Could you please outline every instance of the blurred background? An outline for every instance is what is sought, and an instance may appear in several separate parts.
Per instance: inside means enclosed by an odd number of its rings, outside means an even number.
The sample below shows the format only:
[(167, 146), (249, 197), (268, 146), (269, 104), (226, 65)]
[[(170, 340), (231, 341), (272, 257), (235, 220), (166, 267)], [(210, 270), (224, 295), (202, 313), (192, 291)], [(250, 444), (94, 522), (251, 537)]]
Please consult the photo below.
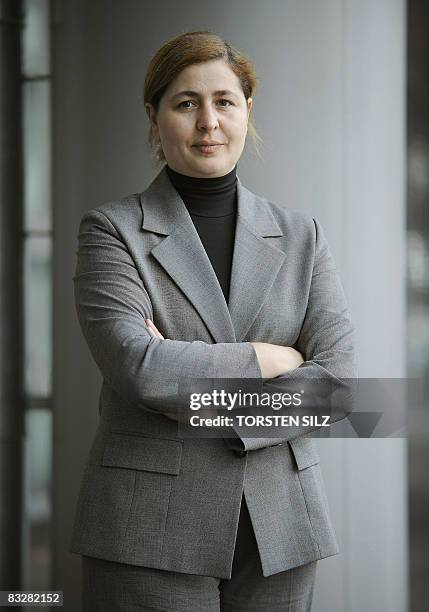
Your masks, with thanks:
[(79, 485), (97, 423), (101, 378), (84, 342), (74, 309), (72, 277), (74, 272), (79, 219), (86, 210), (122, 196), (144, 190), (158, 171), (147, 143), (148, 125), (142, 103), (142, 85), (149, 59), (164, 42), (186, 31), (211, 29), (251, 56), (261, 83), (254, 96), (254, 123), (264, 142), (261, 159), (249, 143), (237, 169), (246, 187), (278, 204), (302, 210), (321, 220), (341, 275), (357, 332), (359, 377), (413, 378), (421, 392), (410, 394), (406, 409), (410, 435), (387, 438), (317, 440), (330, 506), (342, 553), (319, 563), (314, 612), (421, 612), (429, 610), (427, 595), (429, 532), (429, 421), (426, 398), (429, 378), (429, 38), (429, 3), (425, 0), (223, 0), (213, 3), (131, 0), (0, 0), (0, 149), (0, 589), (64, 590), (64, 610), (80, 611), (80, 557), (68, 551)]

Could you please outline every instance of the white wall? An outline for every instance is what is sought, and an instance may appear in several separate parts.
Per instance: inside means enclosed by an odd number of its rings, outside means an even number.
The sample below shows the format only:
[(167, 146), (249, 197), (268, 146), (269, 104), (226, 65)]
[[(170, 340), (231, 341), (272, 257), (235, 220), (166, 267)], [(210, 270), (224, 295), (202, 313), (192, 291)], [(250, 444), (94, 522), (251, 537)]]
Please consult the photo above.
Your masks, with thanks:
[[(80, 558), (67, 551), (76, 498), (86, 456), (98, 418), (98, 395), (101, 379), (85, 345), (74, 312), (72, 288), (78, 221), (85, 210), (109, 200), (144, 189), (156, 172), (146, 144), (147, 123), (141, 102), (141, 87), (149, 58), (164, 41), (187, 30), (213, 29), (251, 56), (261, 82), (255, 97), (254, 121), (265, 142), (263, 162), (249, 149), (239, 163), (239, 178), (252, 190), (279, 204), (307, 211), (322, 221), (343, 280), (357, 331), (360, 377), (401, 377), (405, 375), (405, 186), (405, 0), (336, 0), (276, 1), (238, 0), (196, 4), (190, 1), (153, 3), (136, 0), (68, 0), (55, 2), (54, 54), (55, 264), (55, 499), (56, 529), (55, 586), (64, 589), (66, 611), (79, 609)], [(406, 450), (404, 439), (344, 440), (318, 440), (331, 510), (342, 553), (319, 562), (314, 608), (316, 612), (406, 612)]]

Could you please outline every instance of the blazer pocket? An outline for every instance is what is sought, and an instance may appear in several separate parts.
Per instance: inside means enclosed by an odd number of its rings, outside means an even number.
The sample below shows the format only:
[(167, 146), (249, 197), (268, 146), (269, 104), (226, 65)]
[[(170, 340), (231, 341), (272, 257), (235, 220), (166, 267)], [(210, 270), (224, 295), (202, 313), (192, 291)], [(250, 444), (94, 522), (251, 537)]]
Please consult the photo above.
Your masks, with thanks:
[(102, 465), (107, 467), (124, 468), (177, 475), (180, 471), (182, 457), (183, 441), (164, 438), (157, 438), (141, 435), (136, 435), (111, 431), (107, 436), (102, 458)]
[(316, 464), (320, 462), (320, 458), (314, 440), (303, 435), (288, 441), (290, 447), (296, 463), (297, 469), (301, 470)]

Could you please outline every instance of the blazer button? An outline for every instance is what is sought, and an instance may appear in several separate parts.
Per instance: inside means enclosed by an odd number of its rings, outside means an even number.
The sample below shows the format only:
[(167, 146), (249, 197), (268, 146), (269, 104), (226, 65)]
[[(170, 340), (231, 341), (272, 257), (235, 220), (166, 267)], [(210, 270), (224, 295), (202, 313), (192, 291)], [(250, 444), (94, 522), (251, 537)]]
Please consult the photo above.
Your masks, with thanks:
[(247, 451), (243, 450), (234, 450), (235, 454), (240, 457), (242, 457), (246, 455), (247, 453)]

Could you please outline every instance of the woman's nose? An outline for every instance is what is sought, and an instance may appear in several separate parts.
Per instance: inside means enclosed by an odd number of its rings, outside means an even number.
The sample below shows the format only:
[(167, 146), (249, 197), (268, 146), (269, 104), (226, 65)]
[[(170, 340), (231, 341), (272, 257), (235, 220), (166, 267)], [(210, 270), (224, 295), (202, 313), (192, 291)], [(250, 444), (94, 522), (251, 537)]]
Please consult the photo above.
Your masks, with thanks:
[(201, 107), (200, 111), (198, 115), (197, 124), (198, 128), (209, 132), (214, 129), (218, 126), (218, 119), (217, 115), (216, 110), (210, 106), (205, 107)]

